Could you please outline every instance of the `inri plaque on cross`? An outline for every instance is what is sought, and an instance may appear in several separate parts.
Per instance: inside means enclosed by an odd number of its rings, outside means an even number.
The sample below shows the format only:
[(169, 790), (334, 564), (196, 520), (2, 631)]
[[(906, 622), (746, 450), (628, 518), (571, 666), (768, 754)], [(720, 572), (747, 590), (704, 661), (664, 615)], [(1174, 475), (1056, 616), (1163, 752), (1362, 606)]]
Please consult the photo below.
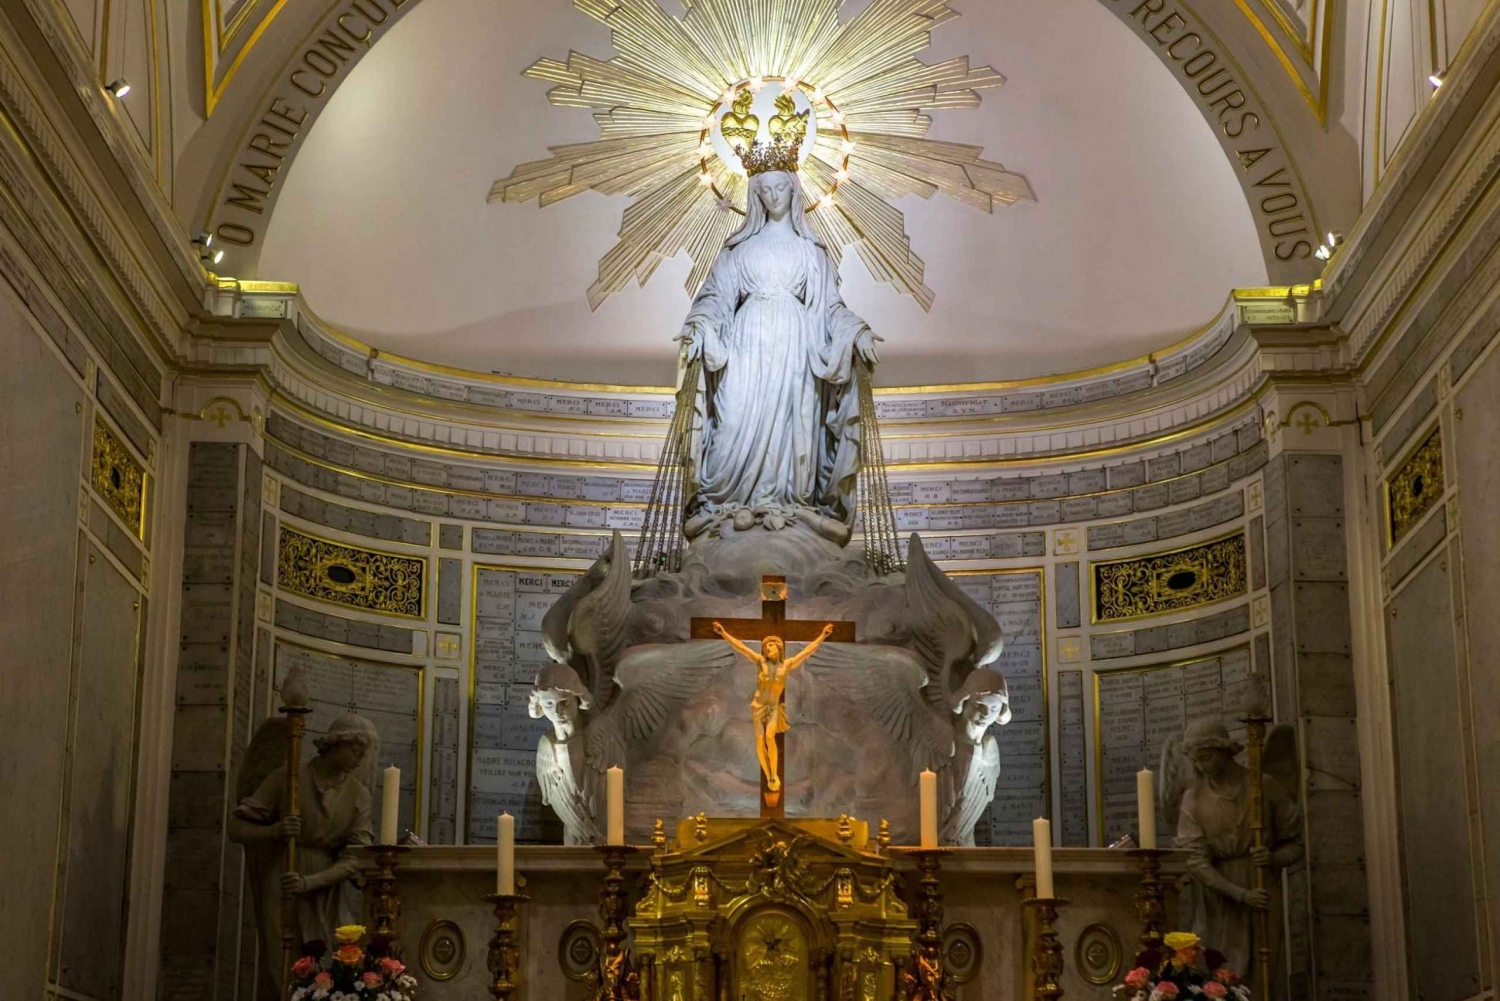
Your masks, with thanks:
[[(762, 577), (761, 590), (762, 615), (758, 618), (716, 618), (696, 617), (691, 619), (691, 639), (717, 639), (716, 622), (730, 637), (745, 642), (763, 641), (775, 636), (785, 643), (816, 641), (824, 637), (825, 627), (829, 629), (826, 639), (838, 642), (855, 642), (855, 622), (793, 619), (786, 618), (787, 586), (785, 576), (767, 575)], [(785, 733), (778, 732), (775, 736), (778, 788), (772, 789), (765, 770), (761, 769), (760, 817), (784, 817)], [(784, 713), (784, 691), (777, 712)]]

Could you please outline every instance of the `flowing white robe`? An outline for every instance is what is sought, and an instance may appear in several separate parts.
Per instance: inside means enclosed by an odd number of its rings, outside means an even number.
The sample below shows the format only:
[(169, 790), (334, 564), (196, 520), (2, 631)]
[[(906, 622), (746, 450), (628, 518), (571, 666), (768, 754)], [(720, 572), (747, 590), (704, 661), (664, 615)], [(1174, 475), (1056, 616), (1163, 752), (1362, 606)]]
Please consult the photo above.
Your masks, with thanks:
[(736, 507), (811, 508), (850, 525), (853, 521), (855, 485), (860, 463), (854, 344), (867, 324), (845, 306), (839, 293), (837, 269), (826, 251), (811, 240), (767, 229), (720, 253), (689, 313), (687, 323), (702, 341), (704, 366), (698, 389), (698, 431), (690, 454), (689, 507), (714, 511)]

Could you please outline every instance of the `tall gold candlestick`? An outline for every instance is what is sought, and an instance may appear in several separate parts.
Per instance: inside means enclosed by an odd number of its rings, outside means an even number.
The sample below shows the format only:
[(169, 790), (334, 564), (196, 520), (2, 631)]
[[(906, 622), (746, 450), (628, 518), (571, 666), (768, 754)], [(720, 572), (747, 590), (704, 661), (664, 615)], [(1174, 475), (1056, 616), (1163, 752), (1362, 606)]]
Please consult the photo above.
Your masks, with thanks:
[[(1249, 812), (1253, 849), (1263, 849), (1267, 847), (1264, 818), (1262, 757), (1267, 727), (1271, 720), (1264, 708), (1251, 707), (1242, 720), (1246, 725), (1247, 770), (1249, 775)], [(1254, 948), (1257, 977), (1254, 988), (1264, 996), (1269, 992), (1271, 980), (1270, 909), (1256, 909), (1253, 914)], [(1253, 889), (1264, 892), (1268, 885), (1268, 864), (1262, 863), (1254, 866)]]
[(376, 860), (376, 871), (367, 879), (370, 890), (370, 911), (374, 921), (373, 940), (382, 944), (390, 956), (400, 958), (400, 950), (396, 942), (399, 935), (401, 900), (396, 888), (396, 870), (400, 856), (410, 850), (405, 846), (390, 844), (376, 844), (365, 849)]
[(1140, 885), (1134, 897), (1137, 914), (1143, 928), (1139, 939), (1141, 950), (1159, 951), (1162, 945), (1165, 914), (1163, 895), (1163, 884), (1160, 877), (1161, 859), (1169, 851), (1158, 849), (1131, 849), (1128, 853), (1137, 863), (1141, 871)]
[(621, 844), (607, 844), (596, 849), (603, 857), (607, 872), (600, 890), (601, 944), (598, 973), (593, 1001), (639, 1001), (640, 996), (638, 976), (631, 967), (629, 951), (622, 945), (627, 933), (627, 900), (624, 871), (628, 858), (638, 852), (637, 848)]
[(487, 966), (491, 980), (487, 989), (497, 1001), (509, 1001), (519, 988), (519, 949), (514, 945), (516, 913), (518, 906), (528, 901), (529, 896), (518, 894), (492, 894), (484, 896), (486, 901), (493, 904), (496, 928), (489, 943)]
[(950, 853), (950, 849), (924, 848), (904, 852), (915, 859), (919, 873), (918, 896), (914, 912), (918, 925), (910, 968), (904, 975), (905, 997), (910, 1001), (952, 1001), (953, 996), (946, 983), (947, 979), (942, 960), (942, 939), (943, 905), (940, 881), (938, 877), (942, 858)]
[[(297, 703), (300, 698), (289, 698), (289, 704), (281, 707), (280, 712), (286, 716), (288, 722), (284, 816), (300, 816), (300, 776), (301, 752), (306, 720), (312, 709)], [(281, 935), (283, 950), (282, 975), (282, 998), (289, 998), (291, 993), (291, 967), (296, 960), (301, 944), (298, 940), (297, 899), (296, 895), (283, 893), (281, 897)], [(284, 857), (285, 873), (298, 873), (296, 835), (285, 838)]]
[(1067, 898), (1053, 897), (1030, 897), (1024, 903), (1035, 911), (1036, 930), (1030, 961), (1033, 978), (1033, 1001), (1052, 1001), (1064, 995), (1060, 982), (1064, 969), (1063, 950), (1055, 927), (1060, 908), (1069, 902)]

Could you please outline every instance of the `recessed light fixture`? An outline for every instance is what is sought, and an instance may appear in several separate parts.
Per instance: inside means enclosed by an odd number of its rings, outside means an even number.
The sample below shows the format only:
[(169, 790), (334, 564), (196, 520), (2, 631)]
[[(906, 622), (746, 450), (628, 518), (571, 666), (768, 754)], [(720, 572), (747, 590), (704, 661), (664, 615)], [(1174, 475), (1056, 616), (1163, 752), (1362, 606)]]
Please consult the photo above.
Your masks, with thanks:
[(1441, 87), (1444, 81), (1441, 73), (1433, 73), (1428, 78), (1429, 82), (1435, 89)]
[(215, 265), (219, 264), (223, 259), (225, 255), (225, 251), (222, 248), (213, 252), (210, 256), (210, 262)]
[(108, 83), (106, 88), (115, 98), (123, 98), (131, 91), (131, 85), (123, 78), (118, 78)]
[(1330, 259), (1332, 251), (1327, 245), (1320, 245), (1314, 253), (1315, 257), (1320, 260), (1326, 261)]

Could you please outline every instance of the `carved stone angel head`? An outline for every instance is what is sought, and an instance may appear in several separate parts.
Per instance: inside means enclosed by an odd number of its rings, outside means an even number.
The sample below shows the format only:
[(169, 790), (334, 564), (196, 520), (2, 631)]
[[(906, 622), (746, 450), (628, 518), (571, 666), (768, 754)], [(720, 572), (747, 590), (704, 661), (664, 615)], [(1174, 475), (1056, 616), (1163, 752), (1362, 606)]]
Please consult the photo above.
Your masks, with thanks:
[(1011, 714), (1007, 685), (1002, 673), (989, 668), (979, 668), (970, 673), (959, 690), (952, 698), (952, 710), (974, 738), (980, 735), (996, 722), (1003, 726), (1011, 720)]
[(567, 664), (552, 663), (538, 673), (528, 703), (528, 711), (532, 718), (547, 718), (559, 735), (577, 725), (580, 712), (591, 708), (592, 700), (587, 688), (575, 670)]
[(1243, 749), (1243, 745), (1231, 738), (1223, 724), (1215, 720), (1199, 720), (1189, 725), (1184, 735), (1182, 744), (1183, 752), (1199, 775), (1216, 779), (1230, 768), (1236, 755)]
[(326, 732), (313, 740), (319, 756), (330, 762), (341, 774), (349, 774), (359, 769), (371, 752), (378, 744), (378, 735), (373, 722), (352, 712), (333, 721)]

